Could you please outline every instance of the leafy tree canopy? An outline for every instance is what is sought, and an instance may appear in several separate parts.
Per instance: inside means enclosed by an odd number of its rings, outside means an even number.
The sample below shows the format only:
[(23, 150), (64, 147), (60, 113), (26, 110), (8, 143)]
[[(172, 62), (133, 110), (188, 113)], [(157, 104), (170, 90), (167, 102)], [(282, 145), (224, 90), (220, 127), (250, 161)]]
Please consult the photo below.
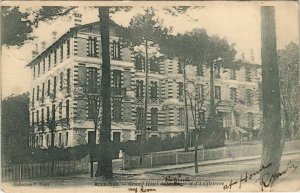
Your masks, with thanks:
[(194, 29), (190, 32), (187, 32), (183, 34), (170, 35), (160, 44), (161, 52), (165, 54), (169, 57), (175, 57), (179, 58), (179, 60), (187, 62), (188, 64), (199, 65), (207, 65), (217, 58), (221, 57), (223, 61), (223, 67), (227, 68), (235, 66), (236, 62), (234, 60), (236, 54), (236, 50), (234, 49), (234, 45), (230, 45), (225, 38), (221, 38), (217, 36), (212, 36), (210, 37), (207, 33), (205, 29)]
[(32, 35), (33, 29), (38, 27), (39, 22), (46, 22), (57, 19), (59, 17), (64, 16), (70, 13), (75, 7), (46, 6), (42, 6), (42, 7), (36, 10), (32, 9), (22, 10), (18, 7), (11, 7), (5, 6), (1, 8), (1, 44), (8, 46), (21, 46), (28, 41), (32, 40), (37, 37)]
[(157, 43), (171, 31), (167, 28), (163, 26), (163, 22), (156, 17), (155, 13), (153, 8), (147, 8), (144, 14), (139, 14), (133, 17), (130, 22), (128, 27), (123, 29), (125, 30), (122, 33), (123, 36), (134, 45), (140, 45), (146, 41), (149, 43)]

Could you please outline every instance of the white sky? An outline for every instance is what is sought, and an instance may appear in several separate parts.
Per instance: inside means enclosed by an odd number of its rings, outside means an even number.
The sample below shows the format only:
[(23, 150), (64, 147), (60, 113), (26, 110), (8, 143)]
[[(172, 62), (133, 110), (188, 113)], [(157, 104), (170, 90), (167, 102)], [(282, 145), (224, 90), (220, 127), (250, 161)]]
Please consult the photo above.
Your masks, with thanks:
[[(235, 47), (238, 52), (237, 57), (238, 59), (244, 52), (246, 60), (250, 58), (250, 50), (253, 49), (256, 63), (260, 63), (260, 3), (244, 2), (236, 2), (233, 4), (227, 5), (212, 3), (201, 9), (194, 9), (186, 14), (176, 17), (164, 14), (160, 7), (154, 6), (154, 8), (158, 9), (157, 14), (164, 22), (165, 26), (172, 26), (174, 33), (183, 33), (194, 28), (202, 28), (206, 29), (209, 35), (216, 35), (227, 38), (230, 43), (236, 43)], [(72, 19), (63, 18), (49, 24), (45, 23), (41, 23), (38, 28), (33, 33), (39, 37), (35, 41), (26, 44), (20, 48), (9, 48), (3, 47), (2, 52), (2, 98), (12, 94), (19, 94), (30, 90), (31, 76), (29, 69), (24, 67), (31, 59), (31, 52), (34, 47), (34, 44), (42, 41), (46, 41), (48, 46), (52, 41), (51, 31), (58, 31), (58, 37), (64, 34), (69, 28), (73, 26)], [(298, 44), (298, 5), (294, 2), (282, 2), (275, 7), (276, 16), (277, 44), (278, 49), (282, 49), (287, 44), (292, 41)], [(144, 9), (141, 7), (135, 7), (129, 12), (118, 12), (111, 16), (113, 20), (120, 25), (127, 26), (132, 17)], [(96, 21), (98, 20), (98, 12), (94, 9), (87, 9), (82, 7), (78, 10), (83, 14), (83, 24)]]

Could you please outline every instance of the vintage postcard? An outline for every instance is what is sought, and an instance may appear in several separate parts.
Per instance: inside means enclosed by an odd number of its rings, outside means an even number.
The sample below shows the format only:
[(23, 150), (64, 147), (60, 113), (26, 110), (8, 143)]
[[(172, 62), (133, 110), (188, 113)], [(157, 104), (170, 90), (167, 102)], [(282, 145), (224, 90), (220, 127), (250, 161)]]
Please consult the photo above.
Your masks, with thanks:
[(299, 97), (300, 93), (299, 68), (299, 5), (297, 1), (107, 1), (2, 1), (1, 6), (1, 76), (1, 192), (9, 193), (20, 192), (125, 192), (132, 193), (155, 192), (240, 192), (300, 191), (300, 142)]

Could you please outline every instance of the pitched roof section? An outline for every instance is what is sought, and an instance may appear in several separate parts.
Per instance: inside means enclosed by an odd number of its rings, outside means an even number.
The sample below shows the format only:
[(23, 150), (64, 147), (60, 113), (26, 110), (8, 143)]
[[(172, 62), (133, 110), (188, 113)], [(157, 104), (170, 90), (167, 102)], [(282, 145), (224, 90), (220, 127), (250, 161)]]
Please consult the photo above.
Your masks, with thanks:
[[(88, 28), (97, 26), (99, 30), (100, 28), (100, 22), (98, 21), (96, 22), (95, 22), (70, 28), (70, 29), (57, 40), (54, 42), (48, 47), (43, 51), (28, 64), (25, 66), (29, 67), (34, 65), (37, 63), (45, 56), (55, 49), (56, 49), (57, 45), (58, 47), (62, 41), (63, 42), (67, 39), (72, 36), (79, 31), (85, 29), (90, 29)], [(111, 24), (111, 27), (117, 31), (121, 29), (122, 27), (115, 23), (114, 21), (110, 20)]]

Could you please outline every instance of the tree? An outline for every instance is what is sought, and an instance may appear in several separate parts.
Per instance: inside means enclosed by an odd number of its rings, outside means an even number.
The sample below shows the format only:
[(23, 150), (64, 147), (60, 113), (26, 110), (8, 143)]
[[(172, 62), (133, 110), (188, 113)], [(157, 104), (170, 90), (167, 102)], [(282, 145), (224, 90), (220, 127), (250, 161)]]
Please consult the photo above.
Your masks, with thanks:
[(40, 22), (46, 22), (57, 19), (58, 17), (65, 16), (71, 12), (75, 7), (45, 6), (43, 6), (35, 10), (30, 8), (22, 12), (19, 7), (2, 6), (1, 9), (1, 44), (8, 46), (21, 46), (25, 43), (29, 41), (34, 40), (36, 37), (32, 35), (33, 29), (37, 27)]
[(29, 146), (29, 132), (30, 127), (29, 118), (29, 93), (25, 93), (20, 95), (12, 95), (3, 99), (1, 105), (1, 147), (2, 161), (10, 161), (10, 156), (17, 155), (21, 155), (21, 151), (22, 151)]
[[(271, 6), (262, 6), (261, 9), (261, 37), (262, 50), (261, 54), (262, 60), (262, 92), (263, 114), (263, 141), (262, 143), (263, 147), (261, 163), (261, 167), (265, 167), (271, 164), (270, 166), (262, 171), (261, 176), (262, 184), (270, 181), (273, 175), (278, 174), (282, 152), (281, 145), (281, 112), (280, 97), (279, 76), (277, 58), (276, 38), (275, 17), (275, 8)], [(272, 187), (272, 184), (268, 185)]]
[(144, 14), (139, 14), (131, 19), (129, 27), (123, 31), (123, 35), (132, 46), (140, 46), (144, 47), (145, 57), (145, 94), (144, 111), (142, 127), (141, 132), (141, 156), (140, 161), (142, 166), (142, 164), (144, 153), (144, 145), (146, 140), (147, 114), (148, 97), (149, 93), (148, 86), (148, 74), (149, 68), (148, 64), (149, 56), (149, 48), (156, 46), (159, 41), (165, 36), (166, 36), (170, 29), (164, 28), (162, 22), (157, 18), (155, 18), (155, 14), (153, 8), (147, 8)]
[(278, 61), (279, 71), (280, 85), (281, 103), (282, 107), (283, 125), (283, 136), (293, 139), (295, 134), (294, 130), (297, 126), (299, 119), (298, 113), (299, 113), (298, 105), (296, 105), (298, 102), (297, 90), (297, 86), (299, 81), (299, 46), (292, 42), (283, 49), (278, 51)]
[(204, 134), (203, 128), (207, 125), (207, 121), (205, 117), (205, 110), (203, 109), (203, 105), (209, 93), (209, 92), (204, 93), (204, 84), (201, 90), (200, 86), (201, 86), (198, 80), (196, 72), (195, 66), (190, 65), (186, 67), (185, 71), (187, 71), (187, 83), (186, 90), (185, 92), (189, 100), (189, 104), (191, 109), (193, 123), (195, 128), (195, 145), (194, 143), (195, 151), (195, 155), (194, 159), (195, 167), (195, 173), (198, 173), (198, 151), (199, 139), (200, 135)]

